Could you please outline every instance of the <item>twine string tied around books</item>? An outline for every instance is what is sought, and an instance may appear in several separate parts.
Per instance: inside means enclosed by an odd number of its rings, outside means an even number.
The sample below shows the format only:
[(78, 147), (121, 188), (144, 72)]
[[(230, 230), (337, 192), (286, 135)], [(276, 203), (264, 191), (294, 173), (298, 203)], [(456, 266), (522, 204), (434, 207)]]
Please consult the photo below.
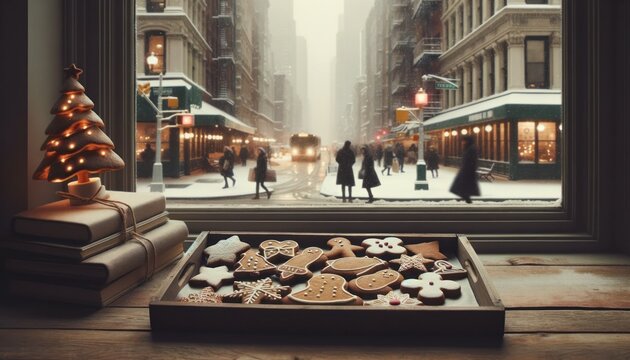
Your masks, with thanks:
[[(121, 219), (122, 228), (121, 230), (125, 237), (125, 241), (134, 241), (140, 244), (143, 248), (145, 252), (145, 258), (146, 268), (145, 280), (150, 279), (154, 273), (156, 268), (156, 257), (157, 251), (153, 242), (138, 232), (137, 227), (137, 223), (133, 207), (122, 201), (106, 199), (97, 197), (103, 187), (102, 185), (91, 197), (84, 197), (66, 192), (59, 191), (57, 193), (61, 198), (77, 200), (87, 204), (92, 203), (97, 203), (117, 211)], [(127, 231), (127, 213), (130, 214), (132, 229), (128, 235)]]

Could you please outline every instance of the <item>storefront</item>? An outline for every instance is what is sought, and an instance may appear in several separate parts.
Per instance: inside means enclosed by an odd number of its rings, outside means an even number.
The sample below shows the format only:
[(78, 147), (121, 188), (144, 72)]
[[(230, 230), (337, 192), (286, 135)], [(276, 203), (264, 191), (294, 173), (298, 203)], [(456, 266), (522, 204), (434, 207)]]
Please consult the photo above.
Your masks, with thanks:
[[(218, 157), (223, 151), (224, 146), (234, 147), (238, 153), (241, 146), (246, 146), (257, 129), (247, 125), (231, 115), (213, 106), (202, 100), (202, 91), (182, 80), (166, 80), (163, 85), (163, 95), (177, 97), (179, 101), (179, 109), (186, 110), (195, 115), (195, 128), (173, 128), (162, 131), (161, 159), (166, 177), (177, 177), (190, 174), (195, 171), (203, 171), (208, 170), (208, 158)], [(155, 152), (156, 124), (155, 113), (145, 99), (138, 96), (137, 111), (136, 152), (138, 177), (151, 177), (154, 156), (150, 156), (152, 150), (146, 150), (148, 145)], [(156, 102), (157, 96), (157, 84), (152, 83), (151, 100)]]
[(474, 136), (479, 152), (479, 166), (488, 167), (494, 166), (494, 173), (503, 175), (512, 180), (529, 179), (559, 179), (561, 175), (560, 158), (560, 144), (562, 131), (561, 120), (561, 94), (557, 91), (520, 91), (501, 94), (443, 112), (425, 122), (425, 131), (427, 135), (426, 148), (433, 146), (438, 152), (443, 163), (448, 166), (459, 166), (463, 150), (460, 139), (465, 135)]

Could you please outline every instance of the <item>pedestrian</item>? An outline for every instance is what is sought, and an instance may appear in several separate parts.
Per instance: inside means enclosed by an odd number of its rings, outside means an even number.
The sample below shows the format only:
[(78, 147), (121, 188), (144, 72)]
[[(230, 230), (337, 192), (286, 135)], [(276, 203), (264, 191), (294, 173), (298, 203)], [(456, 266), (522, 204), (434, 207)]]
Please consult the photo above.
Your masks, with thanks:
[(152, 148), (150, 143), (147, 143), (144, 150), (141, 152), (140, 156), (142, 160), (142, 166), (138, 166), (138, 177), (149, 177), (151, 173), (152, 166), (155, 161), (156, 153)]
[(239, 157), (241, 160), (242, 166), (247, 166), (247, 160), (249, 156), (249, 151), (247, 147), (248, 146), (242, 146), (239, 153)]
[(375, 154), (376, 159), (378, 163), (378, 166), (381, 167), (381, 163), (383, 156), (383, 148), (382, 144), (379, 143), (376, 147)]
[(401, 143), (397, 143), (395, 147), (395, 155), (398, 161), (400, 168), (400, 172), (404, 174), (404, 160), (405, 156), (404, 149), (403, 145)]
[(433, 178), (437, 178), (439, 174), (438, 175), (439, 163), (439, 155), (436, 150), (435, 147), (431, 146), (428, 151), (426, 157), (426, 159), (427, 169), (431, 171), (432, 177)]
[(336, 183), (342, 187), (342, 198), (343, 202), (346, 202), (345, 188), (348, 187), (348, 196), (349, 202), (352, 202), (352, 187), (355, 186), (355, 182), (353, 170), (353, 166), (356, 160), (355, 152), (351, 148), (351, 141), (345, 141), (343, 148), (337, 152), (336, 161), (338, 164), (337, 178)]
[(472, 203), (471, 196), (479, 196), (480, 192), (476, 174), (477, 166), (478, 153), (472, 136), (467, 135), (467, 136), (462, 137), (462, 144), (464, 149), (461, 166), (449, 191), (461, 197), (467, 203)]
[(255, 169), (256, 193), (255, 197), (252, 199), (259, 199), (259, 188), (262, 187), (266, 192), (268, 200), (270, 198), (271, 194), (267, 188), (264, 183), (266, 176), (268, 163), (268, 159), (267, 154), (264, 148), (258, 147), (257, 165)]
[(228, 183), (227, 179), (230, 178), (234, 187), (236, 181), (234, 177), (234, 171), (233, 173), (234, 166), (235, 156), (232, 149), (225, 145), (223, 155), (219, 162), (221, 169), (221, 174), (224, 178), (225, 185), (224, 185), (223, 189), (228, 188)]
[(369, 198), (368, 203), (374, 202), (374, 197), (371, 190), (373, 187), (377, 187), (381, 185), (374, 167), (374, 160), (372, 155), (368, 148), (365, 144), (361, 149), (363, 157), (362, 168), (361, 166), (360, 174), (363, 180), (362, 187), (366, 189), (368, 193)]
[(393, 164), (394, 153), (391, 145), (388, 145), (385, 149), (383, 155), (383, 168), (381, 171), (382, 175), (387, 169), (387, 176), (391, 176), (390, 172)]

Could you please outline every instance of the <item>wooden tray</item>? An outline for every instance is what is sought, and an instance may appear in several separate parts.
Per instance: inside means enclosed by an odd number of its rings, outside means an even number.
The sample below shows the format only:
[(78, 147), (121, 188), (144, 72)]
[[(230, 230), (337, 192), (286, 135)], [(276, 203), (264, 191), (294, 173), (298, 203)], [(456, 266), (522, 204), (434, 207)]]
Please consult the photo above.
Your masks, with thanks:
[[(168, 277), (164, 286), (150, 304), (150, 316), (152, 331), (195, 331), (202, 330), (226, 333), (232, 332), (262, 334), (269, 333), (334, 334), (401, 334), (503, 336), (504, 332), (505, 309), (492, 285), (482, 264), (466, 237), (454, 235), (416, 234), (363, 234), (285, 233), (203, 232), (194, 242)], [(449, 256), (449, 260), (456, 259), (468, 272), (468, 285), (461, 279), (463, 293), (468, 287), (469, 298), (463, 305), (402, 307), (285, 305), (266, 304), (250, 305), (228, 303), (218, 304), (195, 304), (179, 302), (175, 300), (180, 291), (187, 285), (189, 279), (199, 271), (203, 257), (203, 251), (206, 247), (232, 235), (238, 235), (241, 240), (256, 247), (266, 239), (286, 240), (291, 239), (297, 241), (301, 248), (316, 246), (327, 249), (326, 240), (336, 236), (343, 236), (358, 244), (365, 238), (393, 236), (403, 239), (406, 244), (439, 240), (441, 252)]]

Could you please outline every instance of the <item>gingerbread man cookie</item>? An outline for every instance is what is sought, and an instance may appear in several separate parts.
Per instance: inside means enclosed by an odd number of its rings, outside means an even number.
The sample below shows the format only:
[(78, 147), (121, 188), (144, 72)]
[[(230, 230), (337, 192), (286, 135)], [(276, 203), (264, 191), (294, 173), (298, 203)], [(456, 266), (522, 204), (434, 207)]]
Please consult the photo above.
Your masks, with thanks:
[(451, 280), (443, 280), (439, 274), (433, 273), (425, 273), (420, 275), (419, 279), (410, 279), (404, 280), (401, 284), (401, 292), (410, 294), (416, 297), (426, 305), (441, 305), (445, 303), (445, 297), (456, 298), (461, 295), (461, 288), (459, 284)]
[(222, 303), (221, 296), (215, 293), (214, 289), (211, 287), (207, 287), (202, 289), (200, 293), (196, 293), (190, 294), (186, 297), (178, 297), (177, 301), (189, 303), (196, 303), (215, 304)]
[(244, 254), (238, 262), (238, 265), (234, 272), (234, 277), (237, 279), (254, 279), (273, 274), (276, 269), (275, 265), (268, 262), (265, 258), (258, 254), (258, 251), (254, 249), (250, 249)]
[(189, 284), (194, 287), (205, 287), (209, 286), (217, 290), (225, 283), (232, 283), (234, 280), (234, 275), (228, 271), (227, 266), (223, 266), (214, 268), (201, 266), (200, 269), (199, 274), (195, 276), (190, 279)]
[(406, 277), (416, 277), (421, 273), (428, 272), (427, 266), (428, 268), (435, 262), (432, 260), (424, 258), (421, 254), (411, 256), (403, 255), (398, 259), (390, 260), (389, 262), (395, 269)]
[(390, 269), (386, 269), (375, 273), (361, 276), (349, 282), (349, 290), (353, 293), (365, 298), (375, 298), (379, 294), (386, 294), (399, 287), (404, 278), (400, 273)]
[(327, 245), (333, 249), (325, 252), (326, 257), (329, 259), (334, 259), (346, 257), (356, 257), (355, 252), (363, 252), (364, 248), (360, 246), (352, 244), (348, 239), (341, 237), (336, 237), (327, 241)]
[(325, 262), (327, 265), (322, 271), (322, 273), (326, 273), (337, 274), (347, 279), (351, 279), (360, 276), (373, 273), (380, 270), (385, 269), (388, 267), (386, 262), (378, 258), (362, 257), (346, 257)]
[(433, 272), (440, 275), (444, 280), (455, 280), (462, 279), (467, 277), (467, 270), (460, 268), (455, 267), (449, 262), (445, 260), (439, 260), (434, 263), (434, 267)]
[(235, 292), (223, 296), (223, 300), (226, 302), (240, 302), (244, 304), (277, 303), (281, 302), (282, 298), (291, 292), (291, 288), (288, 286), (283, 286), (275, 285), (270, 278), (266, 278), (253, 282), (235, 281), (234, 286)]
[(309, 279), (307, 288), (294, 294), (289, 295), (283, 299), (283, 303), (292, 304), (327, 305), (360, 305), (363, 303), (362, 299), (350, 293), (346, 290), (347, 286), (346, 280), (340, 276), (332, 274), (321, 274)]
[(366, 255), (372, 257), (378, 257), (387, 260), (395, 258), (407, 253), (407, 250), (402, 245), (403, 241), (401, 239), (393, 237), (387, 237), (383, 239), (370, 238), (363, 241), (361, 245), (366, 249)]
[(239, 255), (249, 249), (250, 249), (250, 245), (244, 242), (242, 242), (238, 236), (233, 236), (229, 238), (219, 241), (215, 244), (206, 248), (204, 252), (207, 257), (206, 266), (217, 266), (222, 265), (233, 266)]
[(295, 256), (299, 248), (299, 244), (292, 240), (281, 241), (273, 240), (264, 240), (260, 245), (260, 250), (264, 257), (269, 261), (273, 263), (279, 263), (287, 260)]
[(318, 266), (326, 262), (326, 257), (322, 249), (315, 247), (309, 247), (283, 264), (278, 266), (277, 269), (279, 280), (282, 284), (288, 284), (296, 282), (303, 279), (311, 278), (313, 275), (309, 268)]
[(423, 257), (434, 260), (445, 260), (448, 258), (440, 252), (439, 241), (431, 241), (433, 242), (428, 242), (416, 244), (409, 244), (404, 247), (414, 254), (421, 254)]
[(366, 301), (364, 305), (378, 306), (395, 307), (414, 306), (423, 304), (420, 301), (414, 298), (411, 298), (409, 294), (397, 294), (392, 291), (385, 295), (378, 294), (376, 300)]

